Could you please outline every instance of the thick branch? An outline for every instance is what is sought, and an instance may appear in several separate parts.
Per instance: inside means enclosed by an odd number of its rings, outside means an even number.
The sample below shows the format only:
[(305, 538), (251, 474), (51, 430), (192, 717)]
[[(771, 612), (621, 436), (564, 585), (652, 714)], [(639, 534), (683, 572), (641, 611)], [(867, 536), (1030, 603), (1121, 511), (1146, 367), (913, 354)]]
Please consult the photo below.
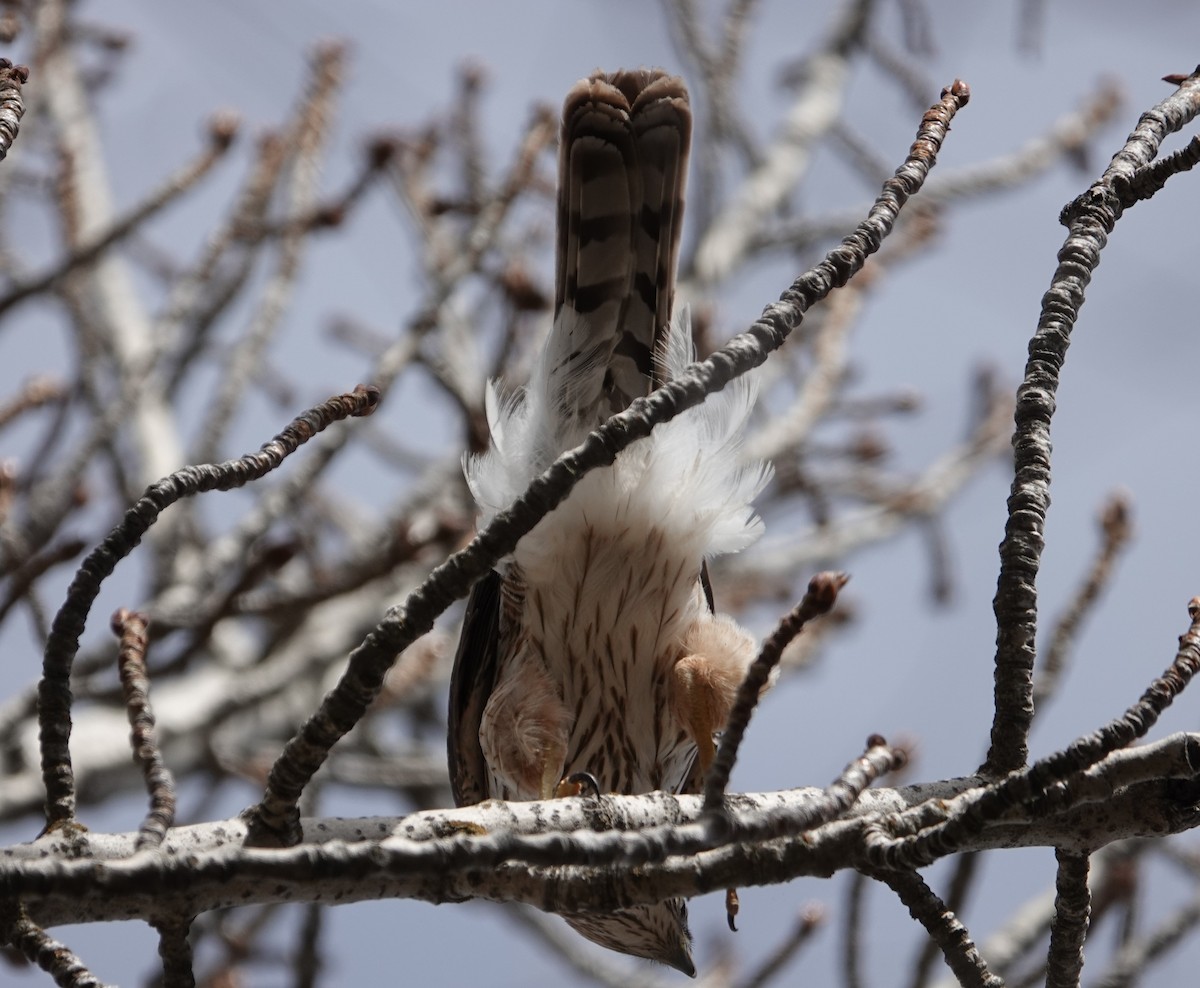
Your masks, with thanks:
[[(979, 785), (975, 778), (865, 791), (845, 817), (809, 830), (807, 821), (828, 796), (815, 789), (727, 797), (728, 826), (715, 833), (704, 824), (701, 796), (673, 797), (662, 793), (507, 804), (493, 801), (473, 807), (417, 813), (404, 818), (328, 819), (303, 821), (304, 844), (288, 849), (248, 848), (246, 822), (237, 819), (171, 830), (160, 852), (133, 853), (137, 834), (56, 834), (0, 851), (0, 879), (39, 922), (88, 922), (139, 917), (163, 921), (248, 902), (350, 902), (397, 897), (443, 902), (474, 898), (523, 902), (554, 911), (600, 910), (742, 886), (783, 883), (801, 876), (822, 876), (864, 863), (873, 828), (906, 807), (940, 803)], [(1182, 762), (1170, 773), (1187, 784), (1159, 776), (1165, 748), (1185, 749), (1200, 742), (1198, 735), (1180, 735), (1122, 755), (1119, 774), (1130, 777), (1128, 760), (1140, 752), (1155, 779), (1118, 790), (1103, 802), (1055, 812), (1039, 808), (1013, 810), (966, 841), (963, 850), (1056, 845), (1077, 852), (1120, 839), (1163, 835), (1195, 825), (1194, 798), (1184, 791), (1197, 773)]]

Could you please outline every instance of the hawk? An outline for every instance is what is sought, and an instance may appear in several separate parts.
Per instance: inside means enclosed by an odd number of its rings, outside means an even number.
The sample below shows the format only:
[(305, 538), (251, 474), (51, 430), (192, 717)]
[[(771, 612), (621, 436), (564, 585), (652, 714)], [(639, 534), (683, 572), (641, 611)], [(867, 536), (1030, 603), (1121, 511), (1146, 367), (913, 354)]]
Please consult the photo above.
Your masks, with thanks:
[[(579, 772), (590, 775), (603, 793), (697, 792), (740, 683), (757, 650), (755, 640), (728, 617), (714, 613), (705, 560), (748, 546), (763, 528), (750, 503), (770, 478), (767, 466), (741, 463), (738, 443), (756, 394), (744, 377), (623, 451), (611, 467), (586, 474), (563, 503), (526, 535), (498, 569), (476, 585), (469, 600), (451, 681), (448, 748), (453, 792), (458, 806), (488, 799), (535, 800), (569, 792), (561, 781)], [(463, 462), (467, 480), (485, 521), (507, 506), (558, 457), (612, 415), (682, 371), (694, 359), (689, 320), (671, 316), (691, 127), (690, 108), (683, 80), (654, 69), (595, 74), (572, 87), (564, 103), (559, 158), (554, 323), (525, 390), (506, 395), (490, 384), (485, 403), (491, 436), (490, 449)], [(568, 915), (567, 922), (595, 943), (695, 974), (684, 901), (674, 900), (612, 912)]]

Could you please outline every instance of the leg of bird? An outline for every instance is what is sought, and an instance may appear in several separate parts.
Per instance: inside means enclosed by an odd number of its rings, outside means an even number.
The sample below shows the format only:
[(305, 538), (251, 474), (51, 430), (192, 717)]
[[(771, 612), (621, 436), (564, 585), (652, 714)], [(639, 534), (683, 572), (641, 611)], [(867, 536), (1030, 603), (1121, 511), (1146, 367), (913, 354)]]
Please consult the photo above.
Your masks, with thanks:
[[(722, 616), (704, 615), (687, 637), (684, 644), (696, 649), (679, 660), (674, 669), (675, 685), (675, 711), (696, 744), (701, 779), (706, 775), (715, 757), (714, 734), (724, 728), (740, 685), (755, 655), (754, 640), (730, 619)], [(726, 890), (726, 909), (729, 928), (735, 932), (739, 901), (737, 889)]]
[(479, 735), (481, 749), (497, 782), (492, 791), (507, 798), (530, 799), (554, 797), (557, 783), (564, 771), (568, 740), (567, 725), (568, 716), (555, 685), (547, 675), (539, 656), (522, 653), (507, 671), (507, 678), (494, 689), (483, 710)]
[(578, 794), (565, 791), (563, 787), (567, 784), (565, 779), (560, 781), (561, 759), (547, 758), (544, 763), (540, 783), (540, 796), (542, 800)]
[(673, 703), (675, 713), (697, 747), (699, 766), (706, 773), (715, 756), (714, 734), (723, 729), (736, 698), (737, 692), (757, 652), (755, 640), (728, 616), (702, 613), (696, 619), (683, 641), (685, 653), (674, 666)]
[(689, 654), (680, 659), (674, 667), (676, 713), (697, 747), (697, 756), (702, 775), (707, 773), (716, 753), (713, 736), (723, 725), (729, 711), (725, 684), (714, 678), (714, 666), (705, 655)]

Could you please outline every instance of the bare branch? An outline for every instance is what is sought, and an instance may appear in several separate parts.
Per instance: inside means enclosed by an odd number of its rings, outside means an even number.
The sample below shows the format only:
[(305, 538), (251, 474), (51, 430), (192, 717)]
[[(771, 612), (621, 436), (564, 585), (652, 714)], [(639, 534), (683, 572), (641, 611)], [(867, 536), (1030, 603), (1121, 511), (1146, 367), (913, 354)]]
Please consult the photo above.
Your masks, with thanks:
[(930, 936), (942, 950), (948, 964), (964, 988), (1003, 988), (1003, 981), (991, 973), (966, 929), (915, 871), (900, 872), (884, 871), (873, 876), (890, 886), (908, 908), (911, 915), (924, 925)]
[(1102, 540), (1097, 555), (1076, 595), (1059, 619), (1050, 637), (1050, 643), (1034, 683), (1033, 696), (1035, 711), (1040, 709), (1055, 695), (1067, 656), (1082, 623), (1094, 607), (1110, 579), (1117, 556), (1125, 546), (1132, 534), (1131, 508), (1127, 496), (1120, 492), (1109, 496), (1101, 516), (1100, 525)]
[[(960, 799), (957, 804), (918, 809), (891, 823), (896, 833), (906, 835), (892, 840), (881, 836), (872, 842), (868, 860), (877, 867), (923, 866), (947, 854), (969, 835), (1018, 804), (1037, 805), (1041, 800), (1065, 808), (1083, 795), (1083, 790), (1072, 787), (1072, 777), (1089, 780), (1088, 770), (1143, 735), (1156, 723), (1158, 718), (1200, 669), (1200, 597), (1188, 603), (1192, 624), (1181, 638), (1175, 661), (1123, 715), (1058, 752)], [(1186, 766), (1200, 761), (1200, 752), (1182, 752)], [(1092, 850), (1104, 843), (1089, 845), (1085, 837), (1072, 848)], [(1183, 818), (1196, 815), (1184, 795)]]
[[(190, 458), (201, 463), (218, 460), (220, 444), (252, 377), (260, 364), (263, 351), (281, 321), (299, 273), (303, 247), (307, 244), (306, 229), (292, 227), (284, 237), (276, 270), (245, 333), (231, 352), (224, 366), (220, 385), (200, 429), (201, 440)], [(344, 51), (339, 44), (323, 44), (313, 54), (307, 90), (296, 112), (288, 145), (295, 148), (288, 205), (290, 214), (301, 214), (311, 207), (315, 194), (318, 156), (333, 124), (334, 98), (340, 86)]]
[[(1120, 102), (1115, 82), (1092, 83), (1077, 108), (1001, 158), (929, 177), (965, 85), (943, 92), (894, 177), (859, 114), (918, 99), (941, 14), (923, 1), (838, 0), (826, 34), (785, 71), (783, 113), (771, 124), (761, 35), (776, 15), (754, 0), (663, 0), (669, 29), (691, 78), (698, 135), (688, 201), (689, 261), (682, 266), (700, 363), (593, 432), (479, 535), (458, 455), (490, 444), (484, 379), (522, 380), (550, 320), (539, 258), (549, 249), (549, 162), (558, 121), (539, 104), (521, 127), (510, 102), (488, 96), (489, 67), (464, 62), (447, 105), (414, 119), (415, 95), (393, 102), (400, 116), (335, 164), (345, 176), (323, 190), (315, 168), (347, 119), (334, 106), (349, 49), (319, 47), (280, 125), (264, 132), (213, 217), (181, 214), (169, 244), (150, 245), (146, 227), (205, 176), (233, 137), (233, 116), (215, 118), (207, 146), (164, 184), (154, 129), (101, 109), (118, 75), (145, 84), (133, 35), (86, 23), (70, 0), (0, 1), (0, 38), (27, 22), (34, 77), (0, 59), (0, 160), (23, 126), (17, 161), (0, 169), (0, 310), (19, 349), (0, 423), (13, 448), (0, 466), (0, 617), (29, 617), (46, 675), (0, 703), (0, 820), (45, 812), (46, 832), (35, 842), (0, 848), (0, 942), (19, 945), (64, 984), (99, 984), (80, 961), (35, 925), (139, 919), (158, 930), (163, 984), (232, 981), (267, 963), (298, 985), (314, 985), (339, 958), (323, 934), (325, 906), (374, 899), (517, 903), (522, 929), (584, 977), (615, 988), (666, 984), (658, 973), (624, 969), (564, 938), (557, 912), (580, 919), (693, 896), (851, 871), (845, 980), (866, 982), (884, 917), (864, 914), (874, 878), (890, 883), (931, 934), (895, 980), (922, 988), (941, 953), (965, 984), (1078, 984), (1084, 943), (1103, 984), (1131, 984), (1196, 929), (1198, 865), (1187, 844), (1162, 839), (1200, 827), (1200, 733), (1139, 742), (1200, 668), (1200, 596), (1171, 666), (1123, 715), (1032, 762), (1027, 717), (1042, 708), (1129, 532), (1126, 510), (1110, 507), (1103, 544), (1053, 635), (1038, 642), (1036, 589), (1050, 480), (1049, 425), (1065, 351), (1089, 278), (1117, 218), (1200, 162), (1200, 139), (1160, 157), (1159, 144), (1200, 108), (1198, 75), (1167, 75), (1176, 93), (1146, 114), (1106, 174), (1062, 213), (1069, 232), (1033, 344), (1015, 416), (1005, 386), (979, 374), (952, 439), (912, 460), (915, 395), (877, 377), (872, 340), (858, 330), (904, 261), (940, 262), (921, 299), (936, 309), (950, 266), (930, 250), (970, 204), (1020, 188), (1059, 162), (1080, 169)], [(828, 570), (764, 643), (740, 693), (703, 795), (591, 796), (446, 809), (444, 689), (456, 616), (446, 608), (564, 499), (579, 478), (754, 367), (761, 390), (742, 453), (775, 461), (775, 480), (756, 502), (771, 539), (710, 566), (721, 609), (754, 623), (791, 606), (799, 573)], [(828, 615), (850, 553), (899, 533), (928, 553), (939, 593), (970, 566), (952, 558), (959, 521), (945, 510), (970, 479), (1001, 463), (1014, 441), (1018, 458), (996, 600), (995, 714), (988, 760), (978, 774), (930, 781), (880, 780), (906, 757), (875, 734), (827, 787), (731, 795), (728, 780), (762, 687), (779, 670), (813, 662), (877, 596), (869, 588)], [(379, 315), (364, 296), (332, 303), (362, 331), (334, 358), (358, 361), (373, 386), (313, 409), (255, 456), (178, 471), (180, 463), (212, 459), (256, 400), (296, 406), (314, 365), (295, 362), (287, 316), (309, 246), (380, 250), (378, 223), (344, 224), (383, 178), (409, 246)], [(1058, 894), (1040, 897), (978, 950), (958, 919), (985, 852), (1039, 847), (1059, 856)], [(831, 953), (842, 940), (814, 941), (815, 909), (750, 957), (722, 939), (700, 985), (768, 984), (805, 942)], [(764, 267), (808, 264), (848, 230), (854, 231), (726, 347), (729, 318)], [(84, 829), (75, 812), (149, 788), (151, 812), (135, 833)], [(386, 793), (410, 815), (363, 819), (326, 818), (325, 796), (348, 787)], [(120, 685), (109, 641), (85, 624), (102, 590), (137, 607), (117, 612)], [(862, 175), (884, 188), (873, 205), (806, 216)], [(396, 393), (391, 421), (317, 432)], [(246, 781), (265, 792), (238, 820), (211, 820)], [(169, 765), (194, 800), (191, 827), (176, 827)], [(56, 617), (42, 601), (77, 557), (84, 559)], [(1163, 856), (1189, 888), (1173, 907), (1159, 894)], [(54, 336), (53, 353), (16, 336), (22, 319)], [(943, 902), (916, 873), (945, 860)], [(148, 175), (153, 184), (116, 210), (116, 188)], [(216, 512), (190, 494), (241, 486)], [(324, 262), (304, 299), (330, 304)], [(512, 127), (512, 152), (490, 149), (498, 125)], [(289, 469), (259, 480), (310, 438)]]
[(784, 971), (787, 966), (822, 926), (826, 918), (823, 908), (817, 904), (810, 904), (802, 909), (791, 932), (761, 963), (744, 981), (738, 982), (738, 988), (763, 988)]
[(997, 625), (994, 716), (989, 754), (982, 770), (995, 776), (1024, 766), (1027, 757), (1029, 728), (1033, 715), (1032, 685), (1037, 617), (1036, 579), (1044, 546), (1044, 524), (1049, 505), (1050, 461), (1050, 425), (1058, 383), (1072, 329), (1084, 301), (1084, 292), (1103, 248), (1123, 209), (1114, 187), (1152, 159), (1167, 134), (1177, 131), (1200, 113), (1200, 78), (1193, 77), (1171, 96), (1143, 115), (1128, 141), (1093, 187), (1064, 210), (1063, 219), (1070, 229), (1050, 288), (1044, 296), (1038, 328), (1031, 342), (1024, 380), (1018, 390), (1014, 438), (1015, 474), (1008, 505), (1009, 516), (1000, 550), (1001, 566), (994, 606)]
[(1109, 968), (1094, 982), (1095, 988), (1127, 988), (1137, 982), (1139, 976), (1151, 962), (1157, 959), (1200, 924), (1200, 895), (1195, 897), (1176, 910), (1146, 935), (1135, 939), (1120, 950)]
[(120, 640), (118, 665), (131, 731), (131, 738), (135, 759), (140, 763), (150, 799), (150, 811), (139, 830), (136, 850), (158, 847), (175, 820), (176, 797), (173, 778), (163, 759), (158, 742), (154, 717), (149, 698), (149, 680), (146, 672), (147, 620), (145, 615), (120, 609), (113, 615), (111, 625)]
[(849, 578), (845, 573), (821, 573), (813, 577), (803, 598), (784, 618), (765, 642), (738, 689), (737, 697), (728, 718), (716, 757), (706, 776), (704, 790), (706, 807), (711, 810), (718, 810), (728, 785), (730, 776), (753, 711), (785, 649), (811, 619), (828, 613), (836, 602), (838, 594)]
[(24, 910), (7, 900), (0, 907), (0, 942), (13, 945), (30, 961), (52, 976), (56, 984), (65, 988), (107, 988), (104, 984), (92, 974), (78, 957), (65, 945), (52, 939), (26, 916)]
[(193, 970), (193, 955), (189, 939), (189, 934), (192, 924), (191, 918), (180, 921), (162, 920), (156, 924), (159, 934), (159, 955), (163, 963), (163, 988), (193, 988), (195, 981)]
[(73, 271), (94, 261), (111, 248), (133, 235), (150, 219), (195, 186), (225, 155), (234, 142), (239, 126), (235, 114), (216, 114), (210, 123), (208, 143), (195, 160), (186, 164), (123, 216), (111, 220), (106, 228), (92, 233), (85, 241), (78, 244), (48, 271), (22, 279), (8, 288), (0, 298), (0, 314), (28, 298), (54, 288)]
[(22, 85), (28, 81), (29, 72), (27, 67), (20, 65), (14, 65), (7, 59), (1, 59), (0, 64), (0, 161), (6, 157), (19, 131), (20, 122), (24, 112)]
[(1088, 884), (1089, 859), (1087, 855), (1056, 850), (1058, 865), (1056, 885), (1055, 916), (1051, 929), (1046, 982), (1047, 988), (1078, 988), (1083, 965), (1083, 945), (1086, 937), (1091, 910), (1091, 902)]
[[(978, 875), (981, 856), (976, 853), (969, 853), (958, 856), (955, 860), (953, 872), (948, 893), (945, 898), (947, 909), (954, 914), (960, 913), (970, 887)], [(934, 939), (928, 939), (924, 943), (914, 965), (911, 983), (912, 988), (921, 988), (928, 983), (930, 972), (938, 954), (938, 945)], [(993, 966), (993, 970), (1002, 976), (1004, 969)], [(992, 956), (985, 943), (984, 956)]]
[[(411, 897), (437, 902), (473, 897), (524, 902), (560, 912), (602, 911), (741, 885), (776, 884), (804, 875), (825, 876), (859, 863), (867, 868), (879, 826), (965, 798), (978, 799), (978, 779), (865, 791), (833, 815), (825, 812), (836, 789), (726, 796), (726, 823), (715, 827), (699, 796), (612, 796), (519, 803), (487, 802), (474, 807), (424, 812), (400, 819), (316, 820), (302, 822), (303, 845), (290, 849), (248, 847), (249, 828), (243, 819), (171, 829), (160, 854), (130, 856), (138, 836), (54, 831), (33, 843), (0, 851), (0, 877), (35, 917), (62, 923), (190, 915), (239, 903), (247, 893), (257, 902), (351, 902), (382, 897)], [(962, 850), (1025, 846), (1061, 846), (1079, 851), (1115, 840), (1177, 832), (1200, 822), (1168, 780), (1157, 774), (1153, 781), (1116, 789), (1102, 805), (1062, 809), (1035, 804), (1009, 807), (959, 844)], [(1124, 753), (1126, 759), (1144, 755), (1157, 770), (1162, 743)], [(1171, 772), (1194, 786), (1199, 758)], [(1177, 735), (1174, 747), (1196, 751), (1200, 735)]]
[(848, 79), (848, 64), (851, 51), (861, 38), (872, 2), (868, 0), (842, 4), (841, 19), (833, 26), (826, 44), (804, 62), (804, 85), (780, 129), (780, 133), (759, 166), (728, 204), (714, 217), (695, 253), (693, 277), (699, 292), (723, 280), (741, 260), (764, 220), (777, 210), (806, 171), (817, 142), (835, 122), (841, 110), (843, 89)]

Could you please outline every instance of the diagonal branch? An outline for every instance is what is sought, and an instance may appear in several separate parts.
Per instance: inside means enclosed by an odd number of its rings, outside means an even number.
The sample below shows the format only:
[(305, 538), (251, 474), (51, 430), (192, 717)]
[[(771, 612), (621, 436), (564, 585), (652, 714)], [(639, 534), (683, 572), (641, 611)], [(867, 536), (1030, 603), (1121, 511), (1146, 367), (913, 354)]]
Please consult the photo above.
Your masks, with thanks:
[(919, 921), (942, 950), (948, 965), (964, 988), (1003, 988), (1003, 981), (991, 973), (965, 927), (915, 871), (883, 871), (872, 875), (893, 889), (915, 919)]
[(233, 143), (238, 129), (238, 119), (226, 113), (215, 115), (210, 122), (208, 143), (198, 156), (164, 181), (162, 185), (122, 216), (111, 220), (106, 227), (94, 233), (84, 242), (77, 244), (47, 271), (21, 280), (9, 287), (0, 299), (0, 315), (26, 299), (55, 287), (73, 271), (92, 262), (140, 229), (153, 217), (197, 184), (224, 156)]
[(1116, 559), (1129, 540), (1132, 531), (1131, 508), (1128, 497), (1119, 492), (1110, 495), (1101, 515), (1101, 544), (1083, 582), (1068, 606), (1057, 622), (1050, 637), (1050, 643), (1034, 683), (1033, 696), (1035, 712), (1043, 707), (1057, 691), (1068, 653), (1074, 643), (1084, 619), (1090, 614), (1112, 576)]
[(27, 917), (23, 909), (6, 901), (0, 908), (0, 943), (11, 944), (27, 959), (51, 975), (57, 984), (66, 988), (105, 988), (104, 984), (92, 974), (78, 957), (65, 945), (53, 939)]
[(802, 630), (809, 621), (829, 612), (836, 602), (838, 594), (849, 578), (847, 574), (824, 572), (813, 577), (803, 598), (785, 617), (764, 643), (740, 686), (721, 739), (719, 748), (705, 780), (704, 792), (706, 809), (718, 810), (728, 785), (730, 776), (754, 708), (768, 682), (771, 673), (778, 664), (786, 647)]

